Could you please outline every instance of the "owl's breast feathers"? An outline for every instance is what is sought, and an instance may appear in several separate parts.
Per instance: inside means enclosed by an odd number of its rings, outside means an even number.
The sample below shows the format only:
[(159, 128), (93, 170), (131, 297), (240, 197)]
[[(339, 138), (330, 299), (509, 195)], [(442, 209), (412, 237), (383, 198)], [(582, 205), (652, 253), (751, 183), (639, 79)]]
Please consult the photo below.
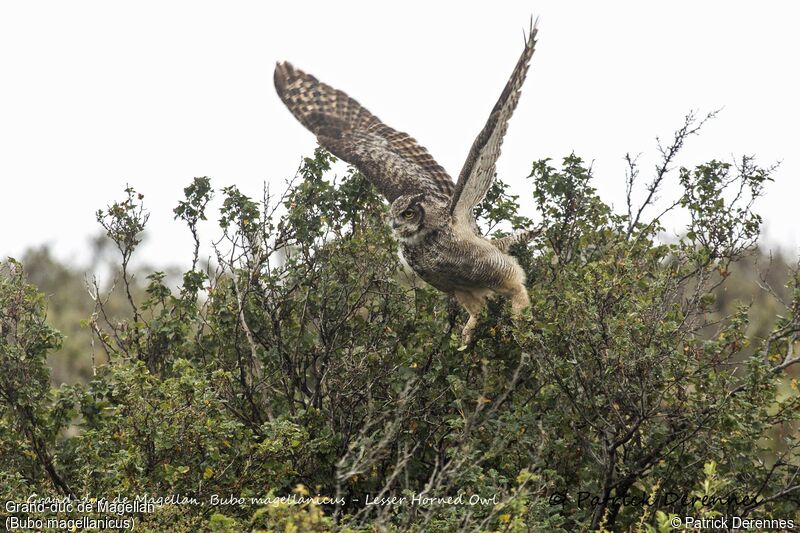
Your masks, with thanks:
[(519, 270), (519, 266), (515, 258), (505, 254), (482, 237), (472, 234), (465, 235), (457, 234), (448, 226), (429, 231), (424, 238), (412, 243), (401, 243), (401, 250), (404, 258), (416, 273), (425, 281), (434, 287), (444, 292), (451, 293), (456, 290), (471, 289), (481, 287), (490, 289), (501, 286)]

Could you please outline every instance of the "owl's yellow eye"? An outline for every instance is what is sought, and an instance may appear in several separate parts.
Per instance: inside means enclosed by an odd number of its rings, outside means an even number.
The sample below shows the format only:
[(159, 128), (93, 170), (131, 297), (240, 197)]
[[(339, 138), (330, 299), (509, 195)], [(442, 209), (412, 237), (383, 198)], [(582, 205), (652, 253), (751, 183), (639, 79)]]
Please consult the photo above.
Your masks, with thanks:
[(402, 213), (402, 215), (403, 217), (408, 220), (412, 219), (414, 216), (414, 212), (411, 210), (407, 210)]

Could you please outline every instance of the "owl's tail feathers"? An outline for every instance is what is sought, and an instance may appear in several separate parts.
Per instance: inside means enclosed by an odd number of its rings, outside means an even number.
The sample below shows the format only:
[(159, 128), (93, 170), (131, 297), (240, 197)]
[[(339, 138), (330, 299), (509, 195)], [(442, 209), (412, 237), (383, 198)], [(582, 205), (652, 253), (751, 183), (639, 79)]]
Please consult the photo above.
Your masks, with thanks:
[(540, 227), (531, 229), (519, 231), (509, 236), (491, 240), (492, 244), (502, 252), (507, 252), (514, 245), (518, 243), (527, 243), (537, 236), (543, 231)]

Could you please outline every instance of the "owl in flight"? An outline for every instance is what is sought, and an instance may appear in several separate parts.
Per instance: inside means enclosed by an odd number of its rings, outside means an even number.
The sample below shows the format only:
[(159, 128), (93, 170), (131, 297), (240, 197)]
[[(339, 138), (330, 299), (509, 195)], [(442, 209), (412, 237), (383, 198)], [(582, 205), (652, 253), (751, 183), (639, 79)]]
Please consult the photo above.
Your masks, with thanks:
[(487, 297), (494, 293), (509, 297), (515, 315), (529, 305), (524, 272), (515, 258), (506, 253), (512, 244), (530, 240), (537, 232), (529, 229), (501, 239), (489, 240), (480, 235), (473, 210), (484, 198), (493, 181), (496, 163), (509, 120), (517, 104), (536, 42), (537, 28), (533, 23), (525, 40), (525, 47), (509, 79), (486, 124), (475, 140), (456, 183), (415, 139), (386, 125), (342, 91), (332, 88), (286, 62), (276, 64), (274, 81), (278, 95), (294, 116), (317, 137), (318, 142), (337, 157), (355, 166), (391, 203), (389, 221), (399, 241), (403, 256), (415, 272), (432, 286), (455, 297), (468, 311), (469, 318), (462, 332), (463, 348), (468, 345)]

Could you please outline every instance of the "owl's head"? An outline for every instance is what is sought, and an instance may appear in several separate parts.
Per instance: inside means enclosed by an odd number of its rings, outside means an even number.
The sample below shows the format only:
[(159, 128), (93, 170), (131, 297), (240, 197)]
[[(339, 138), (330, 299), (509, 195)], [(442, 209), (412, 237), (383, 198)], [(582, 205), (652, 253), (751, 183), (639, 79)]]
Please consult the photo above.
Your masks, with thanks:
[(421, 193), (400, 196), (392, 203), (389, 214), (389, 221), (394, 232), (401, 241), (419, 238), (428, 230), (438, 226), (436, 221), (442, 218), (440, 212), (444, 206), (428, 195)]

